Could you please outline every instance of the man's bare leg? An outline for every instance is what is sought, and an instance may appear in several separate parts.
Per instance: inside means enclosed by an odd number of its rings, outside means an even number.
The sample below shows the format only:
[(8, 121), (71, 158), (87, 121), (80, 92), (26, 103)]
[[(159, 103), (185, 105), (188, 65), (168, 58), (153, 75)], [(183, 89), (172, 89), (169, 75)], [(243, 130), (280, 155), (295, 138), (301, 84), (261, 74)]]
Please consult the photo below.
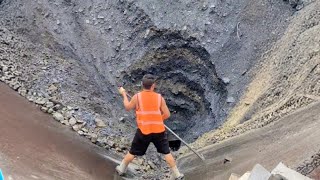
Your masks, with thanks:
[(180, 173), (176, 165), (176, 163), (171, 153), (165, 155), (165, 159), (171, 170), (175, 178), (182, 178), (184, 175)]
[(121, 175), (122, 175), (126, 173), (127, 168), (129, 164), (134, 158), (135, 156), (131, 154), (128, 152), (125, 156), (120, 165), (117, 166), (116, 169), (120, 176)]

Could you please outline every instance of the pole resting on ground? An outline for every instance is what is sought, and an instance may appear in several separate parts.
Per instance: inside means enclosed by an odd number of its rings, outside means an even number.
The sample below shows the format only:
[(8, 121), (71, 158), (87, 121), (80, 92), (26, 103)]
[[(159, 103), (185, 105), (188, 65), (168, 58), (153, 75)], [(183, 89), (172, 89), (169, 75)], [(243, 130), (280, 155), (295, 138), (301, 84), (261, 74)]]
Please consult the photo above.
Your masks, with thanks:
[(205, 159), (203, 155), (198, 153), (199, 152), (197, 152), (192, 148), (190, 147), (188, 143), (187, 143), (183, 140), (175, 133), (168, 127), (165, 125), (164, 125), (166, 129), (170, 132), (175, 136), (182, 142), (194, 153), (203, 161), (205, 161)]

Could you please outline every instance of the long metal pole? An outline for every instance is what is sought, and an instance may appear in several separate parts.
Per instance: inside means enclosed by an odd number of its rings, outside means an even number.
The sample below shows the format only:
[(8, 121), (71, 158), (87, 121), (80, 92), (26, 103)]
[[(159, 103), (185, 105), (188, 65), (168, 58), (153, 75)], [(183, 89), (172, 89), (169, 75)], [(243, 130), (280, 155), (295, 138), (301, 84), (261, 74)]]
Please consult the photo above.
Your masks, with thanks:
[(200, 154), (197, 152), (187, 143), (175, 133), (168, 127), (164, 124), (165, 128), (169, 131), (175, 136), (182, 142), (192, 151), (203, 161), (205, 161), (205, 159), (202, 154)]
[[(203, 161), (205, 161), (205, 159), (203, 155), (198, 153), (199, 152), (197, 152), (187, 143), (175, 133), (168, 127), (164, 124), (165, 128), (170, 132), (182, 142), (194, 153)], [(131, 98), (133, 97), (128, 94), (127, 95), (127, 96)]]

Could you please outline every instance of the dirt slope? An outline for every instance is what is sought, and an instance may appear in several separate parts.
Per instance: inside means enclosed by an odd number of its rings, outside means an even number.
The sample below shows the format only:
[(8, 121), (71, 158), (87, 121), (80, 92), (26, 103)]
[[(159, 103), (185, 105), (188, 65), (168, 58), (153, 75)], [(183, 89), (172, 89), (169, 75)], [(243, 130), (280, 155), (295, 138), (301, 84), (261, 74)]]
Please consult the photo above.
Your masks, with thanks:
[[(320, 143), (320, 133), (319, 129), (320, 123), (320, 118), (319, 114), (320, 110), (320, 103), (318, 102), (300, 110), (293, 114), (285, 117), (278, 121), (274, 124), (264, 128), (255, 130), (222, 142), (218, 144), (206, 147), (199, 151), (206, 157), (207, 166), (205, 167), (194, 155), (182, 157), (179, 162), (180, 167), (182, 167), (186, 174), (188, 179), (202, 179), (227, 180), (231, 173), (242, 174), (249, 170), (251, 170), (256, 163), (259, 163), (271, 171), (279, 162), (283, 162), (290, 167), (294, 168), (301, 164), (304, 160), (309, 158), (319, 151)], [(228, 157), (233, 160), (229, 163), (224, 163), (224, 158)], [(316, 177), (315, 173), (313, 176)]]
[(0, 83), (0, 140), (0, 167), (3, 171), (5, 178), (16, 180), (40, 179), (53, 180), (70, 180), (75, 179), (83, 180), (94, 179), (99, 180), (114, 179), (114, 170), (115, 164), (104, 157), (106, 156), (112, 156), (104, 150), (95, 146), (67, 128), (62, 128), (61, 124), (56, 122), (49, 116), (42, 112), (36, 107), (22, 98), (18, 94), (2, 83)]
[(281, 39), (278, 40), (271, 49), (262, 56), (261, 63), (256, 68), (254, 78), (248, 86), (246, 91), (237, 105), (230, 113), (227, 122), (222, 130), (205, 134), (194, 143), (194, 147), (201, 147), (227, 138), (233, 136), (238, 135), (251, 129), (260, 128), (280, 119), (282, 117), (293, 112), (297, 109), (320, 99), (320, 37), (318, 33), (320, 30), (320, 1), (315, 1), (294, 15), (288, 28)]

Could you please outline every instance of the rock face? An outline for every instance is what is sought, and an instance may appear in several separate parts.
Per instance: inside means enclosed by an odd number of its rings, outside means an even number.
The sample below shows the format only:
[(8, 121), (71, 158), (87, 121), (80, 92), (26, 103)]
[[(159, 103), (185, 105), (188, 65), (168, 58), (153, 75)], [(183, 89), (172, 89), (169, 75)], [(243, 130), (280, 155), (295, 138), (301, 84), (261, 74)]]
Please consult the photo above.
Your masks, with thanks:
[[(115, 120), (123, 115), (121, 99), (116, 92), (116, 86), (124, 83), (132, 91), (137, 91), (140, 79), (144, 73), (153, 73), (160, 77), (158, 90), (164, 95), (172, 112), (172, 122), (168, 121), (169, 126), (190, 141), (220, 124), (225, 118), (229, 110), (235, 103), (226, 103), (226, 98), (231, 95), (237, 101), (250, 78), (246, 74), (256, 62), (257, 57), (267, 49), (267, 45), (279, 36), (286, 27), (287, 20), (293, 11), (288, 3), (280, 1), (272, 2), (246, 0), (239, 2), (235, 0), (226, 1), (217, 1), (213, 0), (202, 2), (188, 0), (171, 3), (167, 2), (139, 0), (135, 1), (103, 1), (99, 0), (89, 1), (60, 1), (54, 2), (46, 0), (24, 2), (23, 0), (13, 1), (6, 0), (1, 4), (0, 19), (1, 27), (11, 29), (2, 31), (5, 37), (4, 44), (7, 49), (2, 53), (4, 57), (14, 50), (22, 53), (10, 57), (23, 72), (26, 85), (34, 91), (38, 91), (45, 97), (50, 96), (63, 103), (84, 107), (76, 113), (90, 125), (94, 124), (94, 114), (98, 113), (106, 118)], [(223, 83), (220, 77), (229, 77), (232, 84)], [(120, 126), (127, 129), (129, 121)], [(21, 19), (20, 23), (14, 23), (13, 19)], [(42, 46), (41, 50), (36, 51), (37, 45)], [(19, 88), (19, 84), (13, 83), (14, 88)], [(119, 131), (106, 127), (110, 131)], [(259, 13), (259, 17), (251, 16)], [(20, 44), (13, 48), (13, 44)]]

